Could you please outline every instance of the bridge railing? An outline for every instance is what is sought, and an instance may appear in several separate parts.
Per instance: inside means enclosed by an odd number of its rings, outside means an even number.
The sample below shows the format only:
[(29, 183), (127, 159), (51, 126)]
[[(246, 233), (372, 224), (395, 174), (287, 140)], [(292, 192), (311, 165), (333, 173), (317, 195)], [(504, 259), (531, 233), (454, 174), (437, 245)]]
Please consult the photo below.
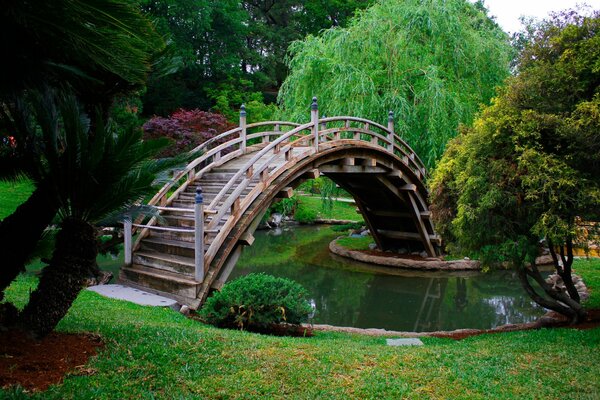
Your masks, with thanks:
[[(293, 149), (297, 147), (311, 147), (318, 153), (321, 144), (341, 140), (351, 140), (366, 141), (375, 146), (382, 147), (399, 158), (421, 179), (427, 173), (424, 164), (407, 143), (395, 134), (393, 112), (389, 113), (387, 127), (367, 119), (345, 116), (319, 118), (317, 101), (314, 97), (311, 106), (311, 122), (302, 124), (284, 121), (269, 121), (250, 124), (246, 124), (246, 113), (243, 105), (240, 112), (240, 126), (213, 137), (191, 151), (203, 153), (181, 170), (149, 201), (148, 205), (155, 206), (162, 212), (171, 209), (176, 213), (182, 210), (170, 207), (173, 201), (193, 182), (209, 170), (246, 153), (249, 146), (260, 145), (259, 149), (234, 175), (196, 219), (205, 221), (205, 215), (209, 214), (213, 216), (207, 227), (207, 232), (214, 231), (226, 214), (237, 214), (248, 208), (253, 199), (250, 195), (241, 200), (241, 195), (248, 187), (250, 182), (257, 179), (265, 185), (280, 174), (282, 167), (269, 170), (270, 164), (283, 153), (286, 161), (292, 159)], [(205, 271), (218, 249), (219, 237), (226, 234), (227, 229), (222, 229), (208, 249), (206, 255), (201, 261), (201, 268)], [(134, 231), (137, 227), (143, 228), (130, 252), (138, 248), (141, 241), (157, 223), (157, 218), (153, 218), (145, 225), (133, 224)], [(260, 160), (270, 152), (273, 153), (265, 160)], [(196, 242), (203, 242), (203, 238), (195, 238)], [(262, 165), (256, 165), (258, 160), (262, 161)], [(204, 276), (197, 272), (196, 276)]]

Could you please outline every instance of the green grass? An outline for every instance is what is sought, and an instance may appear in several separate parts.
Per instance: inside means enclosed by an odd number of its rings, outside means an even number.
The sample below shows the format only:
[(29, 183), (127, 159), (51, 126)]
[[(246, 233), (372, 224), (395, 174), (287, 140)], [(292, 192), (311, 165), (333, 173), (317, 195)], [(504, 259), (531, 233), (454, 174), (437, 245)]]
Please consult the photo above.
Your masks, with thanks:
[(317, 212), (318, 218), (343, 220), (362, 221), (363, 219), (361, 215), (356, 212), (356, 205), (353, 203), (334, 201), (331, 210), (324, 209), (322, 206), (322, 201), (321, 197), (313, 196), (299, 196), (301, 207), (306, 207), (314, 210)]
[(0, 220), (4, 219), (7, 216), (14, 212), (14, 210), (30, 196), (34, 189), (33, 184), (27, 180), (23, 179), (15, 182), (0, 181)]
[(600, 308), (600, 258), (590, 258), (588, 259), (580, 259), (575, 261), (573, 267), (575, 273), (584, 277), (584, 281), (587, 286), (590, 293), (590, 297), (584, 304), (590, 308)]
[[(31, 397), (38, 399), (95, 399), (148, 398), (170, 399), (219, 398), (283, 398), (330, 399), (341, 398), (487, 399), (491, 398), (512, 399), (575, 399), (600, 397), (600, 330), (547, 329), (472, 337), (458, 342), (446, 339), (424, 338), (425, 347), (387, 347), (383, 338), (335, 333), (318, 333), (314, 338), (278, 338), (236, 331), (220, 330), (185, 318), (172, 310), (139, 306), (121, 301), (107, 299), (84, 290), (57, 329), (64, 332), (97, 332), (105, 339), (107, 345), (85, 368), (92, 373), (84, 376), (69, 375), (63, 383)], [(23, 275), (7, 290), (8, 299), (22, 306), (37, 283), (35, 276)], [(595, 272), (596, 264), (577, 261), (576, 268), (587, 279), (587, 271)], [(595, 303), (599, 297), (597, 280), (589, 280)], [(14, 391), (0, 391), (0, 398), (15, 395)]]
[(358, 237), (351, 237), (347, 236), (349, 237), (344, 237), (337, 239), (337, 244), (351, 250), (369, 250), (369, 244), (374, 243), (374, 239), (370, 236)]

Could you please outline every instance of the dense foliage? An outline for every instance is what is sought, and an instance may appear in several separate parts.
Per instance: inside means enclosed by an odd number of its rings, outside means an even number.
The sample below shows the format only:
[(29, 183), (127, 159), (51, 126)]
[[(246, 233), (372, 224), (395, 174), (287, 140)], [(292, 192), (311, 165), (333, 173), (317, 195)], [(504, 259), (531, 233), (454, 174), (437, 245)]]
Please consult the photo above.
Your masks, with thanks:
[[(597, 222), (600, 217), (600, 71), (600, 12), (590, 17), (583, 17), (574, 12), (564, 12), (532, 28), (530, 37), (519, 58), (518, 75), (510, 79), (493, 104), (482, 112), (472, 127), (464, 129), (461, 136), (451, 142), (434, 175), (431, 185), (433, 208), (436, 224), (449, 246), (457, 252), (476, 252), (485, 259), (511, 262), (519, 269), (524, 287), (539, 304), (579, 319), (583, 312), (579, 303), (579, 297), (571, 281), (571, 265), (573, 261), (573, 247), (577, 239), (579, 219)], [(546, 286), (534, 263), (540, 239), (545, 239), (552, 255), (557, 272), (567, 284), (568, 293), (559, 293)], [(540, 294), (528, 281), (532, 278), (544, 291)], [(533, 263), (531, 267), (524, 267), (525, 262)]]
[(217, 326), (250, 330), (271, 328), (274, 324), (284, 323), (295, 325), (306, 322), (312, 310), (307, 298), (307, 292), (301, 285), (291, 280), (264, 274), (250, 274), (225, 284), (221, 291), (215, 293), (208, 298), (200, 313), (201, 317), (210, 323)]
[(144, 112), (148, 115), (167, 115), (180, 107), (208, 109), (216, 106), (217, 111), (226, 115), (243, 102), (253, 101), (270, 103), (274, 101), (277, 89), (288, 73), (283, 61), (288, 46), (292, 41), (301, 39), (308, 33), (316, 34), (321, 29), (344, 24), (356, 9), (368, 7), (373, 0), (353, 0), (349, 1), (329, 0), (226, 0), (217, 2), (206, 0), (173, 0), (169, 1), (137, 0), (139, 7), (156, 22), (158, 31), (166, 37), (169, 43), (167, 54), (170, 58), (171, 73), (165, 77), (161, 71), (152, 75), (148, 83), (148, 90), (144, 97)]
[(488, 16), (480, 3), (473, 4), (465, 0), (395, 0), (379, 2), (353, 19), (345, 29), (336, 28), (325, 31), (318, 36), (312, 36), (291, 45), (290, 74), (281, 89), (279, 98), (285, 116), (296, 121), (307, 121), (310, 99), (318, 95), (320, 112), (327, 115), (356, 115), (386, 124), (389, 109), (396, 113), (396, 130), (430, 166), (440, 157), (447, 141), (456, 135), (458, 124), (471, 122), (481, 103), (487, 103), (494, 94), (494, 90), (507, 76), (511, 52), (507, 36)]
[(181, 109), (171, 114), (169, 118), (158, 117), (156, 116), (147, 121), (143, 126), (144, 134), (145, 139), (170, 138), (172, 143), (161, 152), (158, 156), (175, 156), (193, 149), (207, 140), (216, 136), (234, 127), (223, 115), (213, 113), (199, 110), (187, 110)]
[(107, 1), (77, 0), (35, 1), (8, 0), (3, 2), (0, 12), (0, 35), (3, 39), (0, 46), (3, 61), (0, 65), (0, 96), (46, 85), (55, 86), (71, 86), (83, 101), (108, 106), (113, 95), (133, 88), (139, 88), (144, 84), (154, 58), (152, 54), (161, 50), (164, 44), (154, 30), (150, 21), (126, 1), (119, 0)]

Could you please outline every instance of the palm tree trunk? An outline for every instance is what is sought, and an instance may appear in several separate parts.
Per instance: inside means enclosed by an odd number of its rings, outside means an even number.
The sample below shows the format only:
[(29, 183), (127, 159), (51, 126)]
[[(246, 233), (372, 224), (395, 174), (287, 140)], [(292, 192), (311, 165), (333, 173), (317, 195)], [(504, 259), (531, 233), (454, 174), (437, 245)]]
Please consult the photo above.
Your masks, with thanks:
[(56, 203), (48, 188), (40, 184), (27, 200), (18, 207), (14, 213), (8, 216), (0, 222), (0, 253), (3, 257), (0, 272), (0, 302), (4, 296), (4, 291), (20, 273), (24, 271), (26, 261), (35, 248), (45, 229), (51, 222), (57, 211)]
[(21, 314), (18, 323), (21, 327), (39, 337), (43, 337), (52, 331), (58, 323), (66, 314), (84, 285), (84, 281), (96, 268), (97, 245), (94, 227), (85, 221), (73, 218), (67, 218), (61, 223), (60, 230), (57, 235), (55, 249), (50, 264), (44, 269), (37, 289), (31, 294), (29, 302)]

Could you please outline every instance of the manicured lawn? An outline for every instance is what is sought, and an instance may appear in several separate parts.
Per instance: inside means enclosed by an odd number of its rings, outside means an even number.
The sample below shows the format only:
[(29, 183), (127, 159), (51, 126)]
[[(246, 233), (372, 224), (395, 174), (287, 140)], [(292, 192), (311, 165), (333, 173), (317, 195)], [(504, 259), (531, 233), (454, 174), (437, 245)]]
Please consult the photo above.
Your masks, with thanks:
[(33, 184), (27, 180), (21, 180), (14, 182), (0, 181), (0, 220), (11, 214), (14, 210), (30, 196), (34, 189)]
[(313, 209), (316, 211), (319, 218), (344, 220), (361, 221), (363, 220), (362, 216), (356, 212), (357, 206), (353, 203), (334, 201), (331, 210), (325, 209), (322, 206), (322, 200), (320, 196), (299, 196), (301, 206)]
[(370, 244), (375, 242), (371, 236), (365, 236), (363, 237), (343, 237), (336, 240), (339, 245), (351, 250), (368, 250)]
[[(485, 335), (457, 341), (447, 339), (425, 338), (423, 347), (387, 347), (383, 338), (335, 333), (318, 333), (312, 338), (278, 338), (236, 331), (220, 330), (186, 318), (171, 310), (145, 307), (105, 298), (84, 290), (57, 329), (69, 332), (97, 332), (105, 339), (106, 347), (87, 366), (88, 375), (67, 377), (63, 384), (51, 387), (47, 392), (33, 395), (35, 399), (206, 398), (377, 398), (456, 399), (523, 398), (558, 399), (598, 398), (600, 394), (600, 329), (585, 330), (557, 329)], [(23, 306), (36, 281), (34, 275), (23, 275), (7, 292), (8, 299)], [(585, 275), (599, 267), (597, 262), (577, 261), (576, 268)], [(591, 302), (596, 304), (600, 297), (598, 280), (589, 280), (593, 295)], [(0, 398), (16, 394), (0, 391)]]

